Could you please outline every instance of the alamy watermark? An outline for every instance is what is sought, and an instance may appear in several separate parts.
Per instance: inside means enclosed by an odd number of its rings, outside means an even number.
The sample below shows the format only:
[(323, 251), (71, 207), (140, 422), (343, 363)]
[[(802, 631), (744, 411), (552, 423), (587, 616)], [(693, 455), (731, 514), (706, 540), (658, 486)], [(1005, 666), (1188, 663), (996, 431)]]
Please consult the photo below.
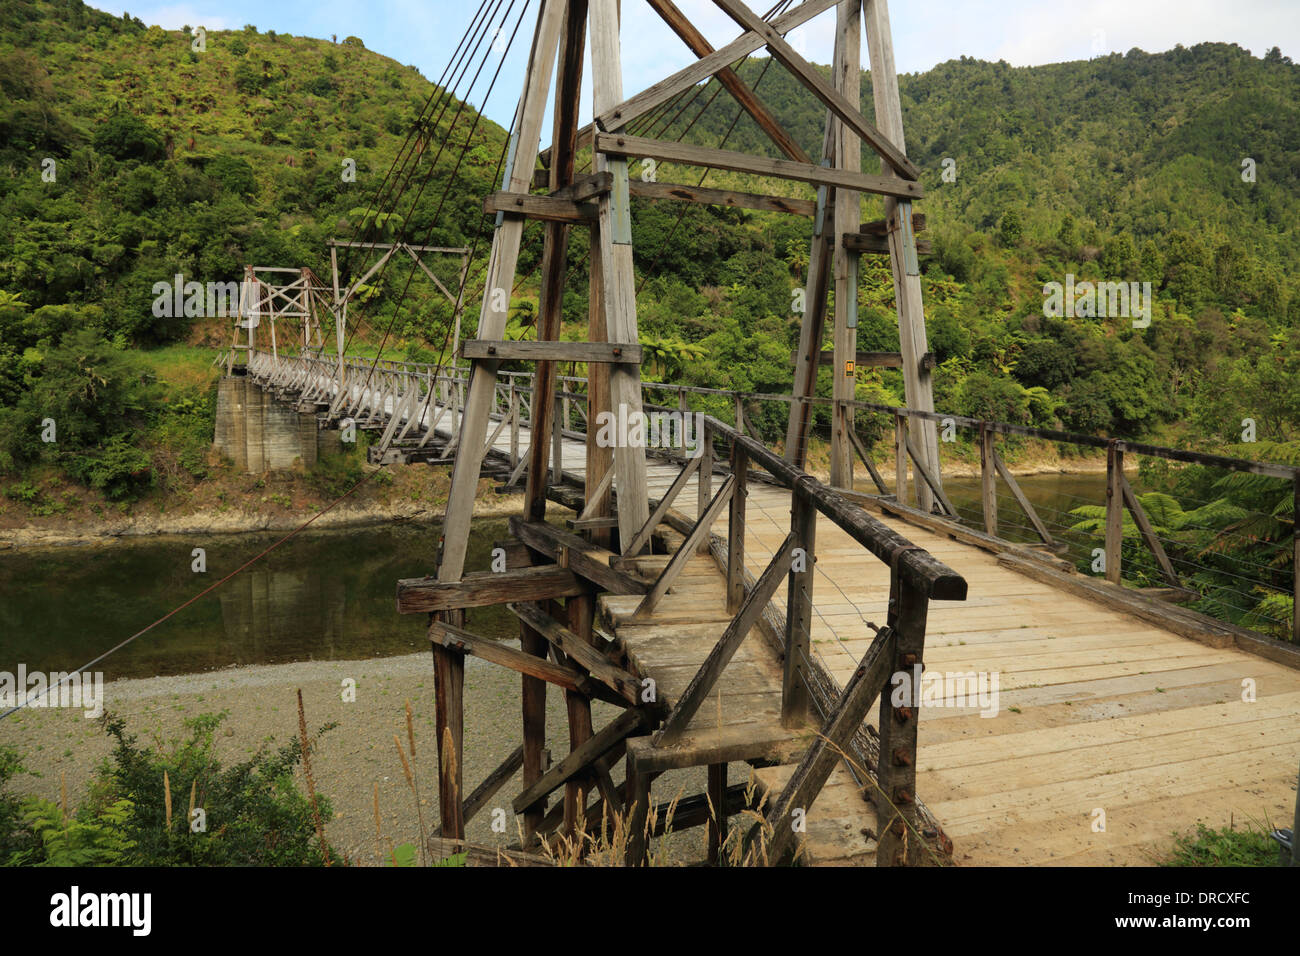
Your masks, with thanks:
[(970, 707), (979, 708), (981, 718), (995, 717), (999, 711), (999, 672), (953, 672), (923, 671), (919, 663), (910, 670), (899, 670), (892, 675), (891, 704), (896, 707), (932, 707), (947, 708)]
[(103, 673), (53, 672), (28, 671), (25, 664), (19, 664), (16, 673), (0, 670), (0, 707), (51, 708), (55, 707), (82, 708), (87, 719), (99, 718), (103, 712)]
[(596, 415), (596, 441), (599, 448), (639, 448), (682, 449), (688, 458), (696, 458), (703, 454), (704, 414), (675, 411), (655, 411), (648, 414), (640, 410), (632, 411), (625, 405), (620, 405), (617, 413), (606, 411)]
[(1050, 282), (1043, 286), (1044, 301), (1043, 316), (1056, 318), (1095, 317), (1116, 317), (1133, 319), (1133, 328), (1146, 328), (1152, 323), (1152, 282), (1076, 281), (1074, 274), (1066, 274), (1066, 283)]
[[(229, 317), (241, 315), (241, 281), (216, 282), (184, 281), (184, 275), (177, 273), (171, 282), (163, 281), (156, 282), (151, 289), (155, 297), (152, 306), (152, 314), (156, 317), (180, 318)], [(245, 327), (258, 325), (258, 317), (256, 311), (246, 310), (247, 314), (242, 315), (242, 321)]]

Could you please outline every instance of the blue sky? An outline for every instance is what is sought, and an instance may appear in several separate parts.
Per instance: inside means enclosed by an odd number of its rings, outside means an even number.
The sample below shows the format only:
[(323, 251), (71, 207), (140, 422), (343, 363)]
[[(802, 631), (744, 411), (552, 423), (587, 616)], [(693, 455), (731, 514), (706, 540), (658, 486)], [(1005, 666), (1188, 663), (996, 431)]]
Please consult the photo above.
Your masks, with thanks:
[[(1273, 45), (1300, 61), (1300, 0), (1051, 0), (895, 0), (890, 9), (898, 70), (918, 73), (961, 54), (1021, 66), (1082, 59), (1113, 51), (1123, 52), (1136, 47), (1152, 53), (1205, 41), (1235, 42), (1260, 56)], [(371, 49), (416, 68), (432, 80), (440, 77), (478, 5), (470, 0), (332, 0), (135, 2), (126, 7), (135, 18), (173, 30), (185, 24), (235, 30), (250, 22), (265, 31), (322, 37), (356, 35)], [(643, 2), (622, 0), (624, 91), (629, 96), (691, 61), (694, 57)], [(521, 89), (523, 64), (539, 0), (530, 0), (529, 11), (484, 112), (503, 126), (509, 123)], [(740, 31), (710, 0), (677, 0), (679, 6), (717, 47), (726, 43)], [(811, 61), (826, 63), (830, 58), (834, 14), (827, 12), (791, 39)], [(584, 119), (591, 115), (591, 88), (584, 92)], [(772, 0), (749, 0), (761, 13)], [(123, 8), (100, 3), (97, 7), (119, 14)], [(514, 18), (524, 0), (516, 0)], [(480, 95), (470, 101), (482, 108)]]

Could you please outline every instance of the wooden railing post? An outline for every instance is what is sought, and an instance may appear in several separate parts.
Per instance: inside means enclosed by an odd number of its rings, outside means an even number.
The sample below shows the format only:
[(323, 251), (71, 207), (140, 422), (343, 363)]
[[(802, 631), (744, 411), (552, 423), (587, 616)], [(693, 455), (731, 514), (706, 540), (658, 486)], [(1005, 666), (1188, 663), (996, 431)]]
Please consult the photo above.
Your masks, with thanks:
[(551, 433), (553, 472), (552, 483), (559, 485), (563, 480), (563, 436), (564, 420), (562, 416), (565, 410), (563, 402), (560, 396), (556, 395), (554, 403), (553, 423)]
[(735, 429), (739, 434), (744, 435), (745, 431), (743, 407), (743, 402), (740, 392), (734, 394), (734, 407)]
[[(463, 840), (465, 835), (463, 808), (463, 712), (464, 654), (435, 644), (433, 648), (435, 695), (435, 724), (439, 762), (439, 798), (441, 817), (441, 835), (446, 838)], [(455, 611), (448, 614), (448, 619), (457, 624), (463, 619), (463, 612)]]
[(908, 481), (907, 477), (908, 461), (906, 444), (908, 423), (905, 414), (895, 413), (895, 450), (896, 472), (896, 499), (899, 505), (908, 505)]
[(996, 487), (996, 468), (994, 462), (994, 441), (995, 433), (986, 422), (980, 422), (981, 473), (981, 494), (984, 523), (986, 533), (995, 538), (998, 533), (998, 521)]
[(795, 536), (796, 550), (789, 575), (782, 696), (782, 726), (795, 727), (802, 725), (809, 716), (810, 706), (807, 677), (808, 660), (811, 653), (810, 633), (813, 609), (813, 594), (817, 511), (814, 502), (799, 482), (792, 490), (791, 533)]
[[(707, 428), (702, 426), (696, 438), (701, 444), (700, 465), (696, 472), (697, 488), (697, 516), (703, 515), (712, 497), (712, 475), (714, 456), (712, 437)], [(700, 544), (699, 553), (708, 553), (710, 546), (710, 535), (705, 535)]]
[(727, 613), (736, 614), (744, 602), (744, 560), (745, 510), (747, 489), (748, 454), (740, 442), (733, 442), (731, 449), (731, 467), (735, 482), (729, 506), (728, 556), (727, 579)]
[[(879, 754), (877, 779), (882, 797), (877, 803), (879, 835), (877, 853), (877, 866), (911, 865), (918, 862), (926, 846), (917, 826), (916, 789), (916, 770), (919, 712), (928, 599), (927, 595), (906, 582), (895, 564), (892, 574), (890, 624), (895, 633), (897, 650), (892, 677), (881, 694)], [(901, 687), (908, 690), (897, 706), (894, 701), (901, 674)]]
[(1121, 557), (1124, 509), (1122, 483), (1123, 479), (1123, 443), (1113, 439), (1108, 445), (1107, 464), (1107, 491), (1104, 554), (1106, 579), (1117, 585), (1121, 583), (1122, 561)]
[(519, 441), (520, 437), (519, 398), (514, 378), (510, 378), (510, 409), (509, 413), (511, 422), (510, 429), (510, 459), (512, 468), (519, 464)]

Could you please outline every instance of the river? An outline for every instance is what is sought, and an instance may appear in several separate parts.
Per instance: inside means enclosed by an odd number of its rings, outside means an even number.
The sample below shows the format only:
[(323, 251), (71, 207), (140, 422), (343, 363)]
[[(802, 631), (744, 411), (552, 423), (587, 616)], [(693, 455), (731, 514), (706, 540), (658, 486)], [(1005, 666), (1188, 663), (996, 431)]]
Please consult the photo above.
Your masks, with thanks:
[[(394, 606), (395, 581), (432, 572), (439, 531), (436, 526), (406, 524), (302, 533), (229, 581), (166, 620), (96, 667), (109, 679), (199, 672), (228, 666), (308, 660), (349, 660), (401, 655), (427, 648), (423, 615), (397, 616)], [(21, 661), (29, 671), (68, 670), (82, 665), (198, 594), (277, 540), (277, 535), (243, 534), (203, 537), (128, 539), (105, 545), (0, 554), (0, 671), (15, 671)], [(1078, 504), (1104, 502), (1105, 475), (1052, 475), (1019, 478), (1023, 490), (1055, 533)], [(467, 568), (486, 568), (493, 541), (506, 537), (506, 521), (480, 518), (473, 525)], [(944, 486), (962, 515), (981, 529), (978, 479), (950, 479)], [(472, 628), (491, 637), (514, 633), (513, 620), (502, 608), (471, 611)], [(1009, 495), (1000, 501), (1002, 535), (1011, 540), (1037, 540)], [(206, 573), (192, 571), (194, 548), (206, 549)], [(1086, 554), (1085, 540), (1072, 538), (1072, 557)]]

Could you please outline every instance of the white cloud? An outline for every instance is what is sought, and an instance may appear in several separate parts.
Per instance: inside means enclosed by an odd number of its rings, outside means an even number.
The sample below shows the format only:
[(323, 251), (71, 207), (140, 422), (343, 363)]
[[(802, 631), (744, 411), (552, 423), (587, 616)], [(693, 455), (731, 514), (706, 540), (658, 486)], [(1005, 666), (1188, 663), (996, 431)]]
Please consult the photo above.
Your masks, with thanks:
[(208, 31), (236, 29), (244, 24), (234, 24), (226, 17), (221, 16), (212, 8), (217, 5), (199, 7), (188, 3), (143, 5), (134, 2), (131, 6), (132, 16), (140, 20), (147, 25), (157, 25), (168, 30), (180, 30), (185, 25), (205, 27)]

